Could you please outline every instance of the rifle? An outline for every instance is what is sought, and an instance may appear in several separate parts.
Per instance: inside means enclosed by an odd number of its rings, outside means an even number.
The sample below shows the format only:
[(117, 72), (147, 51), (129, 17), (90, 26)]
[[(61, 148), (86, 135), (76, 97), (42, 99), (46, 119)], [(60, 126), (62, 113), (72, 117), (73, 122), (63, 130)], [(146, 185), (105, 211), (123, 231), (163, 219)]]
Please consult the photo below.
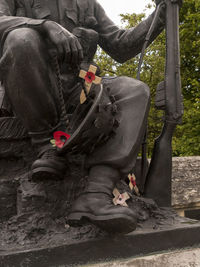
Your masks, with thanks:
[[(159, 206), (171, 206), (171, 188), (172, 166), (172, 138), (177, 124), (181, 123), (181, 119), (183, 114), (183, 109), (181, 89), (180, 66), (180, 58), (179, 35), (179, 7), (178, 0), (165, 0), (166, 4), (166, 60), (165, 75), (164, 87), (164, 102), (157, 98), (157, 107), (165, 110), (164, 125), (160, 136), (155, 140), (152, 158), (146, 179), (144, 195), (155, 200)], [(158, 87), (160, 90), (161, 84)]]

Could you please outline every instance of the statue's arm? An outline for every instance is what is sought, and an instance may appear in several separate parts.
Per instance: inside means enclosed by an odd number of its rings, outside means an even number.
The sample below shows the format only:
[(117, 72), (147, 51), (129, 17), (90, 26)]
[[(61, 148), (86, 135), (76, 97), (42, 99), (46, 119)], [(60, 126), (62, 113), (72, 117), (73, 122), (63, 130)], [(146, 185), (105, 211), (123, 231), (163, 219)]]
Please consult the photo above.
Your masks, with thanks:
[(7, 31), (8, 33), (11, 29), (20, 27), (24, 25), (25, 26), (27, 26), (32, 27), (30, 26), (37, 27), (35, 26), (40, 27), (40, 25), (46, 20), (36, 20), (24, 17), (19, 17), (15, 16), (15, 0), (0, 0), (0, 40), (2, 40), (2, 38)]
[[(145, 43), (145, 38), (147, 34), (153, 19), (155, 12), (150, 15), (147, 19), (143, 21), (135, 27), (126, 30), (118, 28), (107, 16), (105, 12), (101, 6), (96, 2), (95, 7), (94, 13), (98, 23), (97, 28), (99, 35), (99, 45), (113, 58), (119, 62), (122, 63), (132, 58), (141, 52), (144, 41)], [(164, 16), (160, 16), (159, 20), (157, 24), (149, 42), (150, 43), (160, 34), (164, 27)], [(164, 12), (161, 12), (162, 15)]]
[(72, 34), (60, 25), (52, 21), (35, 19), (32, 19), (24, 17), (19, 17), (15, 16), (15, 0), (0, 0), (0, 38), (2, 48), (3, 44), (8, 33), (14, 29), (21, 27), (28, 27), (36, 29), (39, 32), (45, 37), (49, 39), (57, 49), (58, 55), (63, 61), (66, 57), (66, 61), (70, 62), (74, 67), (82, 61), (83, 55), (82, 47), (79, 43), (78, 39)]

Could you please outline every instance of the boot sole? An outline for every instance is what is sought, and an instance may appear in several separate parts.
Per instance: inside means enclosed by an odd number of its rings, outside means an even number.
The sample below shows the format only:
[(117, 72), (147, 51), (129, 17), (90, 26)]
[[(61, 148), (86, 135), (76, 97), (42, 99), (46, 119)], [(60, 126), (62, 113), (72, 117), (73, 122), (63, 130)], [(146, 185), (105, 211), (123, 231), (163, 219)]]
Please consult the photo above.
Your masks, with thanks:
[(31, 180), (34, 181), (51, 180), (60, 180), (64, 179), (64, 172), (62, 175), (61, 173), (56, 171), (55, 169), (46, 167), (42, 167), (38, 168), (31, 170)]
[(68, 218), (67, 221), (68, 224), (73, 227), (78, 227), (91, 223), (97, 226), (107, 232), (111, 234), (126, 234), (131, 232), (135, 230), (137, 224), (136, 219), (129, 216), (123, 214), (123, 215), (118, 214), (114, 215), (97, 216), (89, 214), (90, 213), (71, 213)]

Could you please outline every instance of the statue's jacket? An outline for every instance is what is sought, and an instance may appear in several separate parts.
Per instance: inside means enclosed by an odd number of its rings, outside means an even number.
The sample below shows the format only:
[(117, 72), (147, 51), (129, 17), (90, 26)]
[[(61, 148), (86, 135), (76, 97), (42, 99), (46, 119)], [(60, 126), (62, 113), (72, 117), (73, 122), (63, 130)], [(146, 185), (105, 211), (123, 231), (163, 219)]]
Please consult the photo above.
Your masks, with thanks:
[[(98, 44), (114, 59), (122, 63), (138, 54), (141, 50), (143, 44), (147, 33), (153, 19), (154, 13), (136, 27), (124, 30), (119, 28), (108, 18), (100, 4), (95, 0), (54, 0), (47, 3), (56, 2), (57, 22), (72, 32), (75, 27), (93, 28), (99, 35), (99, 39)], [(43, 0), (0, 0), (0, 40), (4, 36), (6, 32), (13, 28), (22, 27), (40, 27), (44, 20), (52, 18), (52, 10), (46, 5), (47, 1)], [(161, 16), (152, 36), (150, 41), (151, 43), (162, 30), (165, 22)], [(29, 1), (32, 9), (33, 18), (28, 18), (28, 12), (25, 6), (25, 1)]]

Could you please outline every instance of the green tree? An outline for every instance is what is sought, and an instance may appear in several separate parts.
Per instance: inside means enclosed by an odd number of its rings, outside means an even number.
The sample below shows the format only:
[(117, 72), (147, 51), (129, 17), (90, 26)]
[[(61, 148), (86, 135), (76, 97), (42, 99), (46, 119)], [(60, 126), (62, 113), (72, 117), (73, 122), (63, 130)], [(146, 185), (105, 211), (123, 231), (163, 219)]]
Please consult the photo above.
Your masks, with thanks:
[(182, 84), (184, 100), (184, 105), (185, 109), (182, 126), (177, 128), (176, 135), (173, 142), (174, 150), (174, 154), (178, 156), (182, 156), (186, 155), (190, 156), (195, 155), (200, 155), (200, 0), (184, 0), (184, 3), (180, 13), (180, 32), (181, 54), (181, 64)]
[[(174, 156), (200, 155), (200, 74), (199, 76), (200, 63), (200, 0), (185, 0), (180, 13), (180, 33), (181, 55), (181, 67), (182, 85), (184, 100), (184, 105), (185, 109), (182, 126), (178, 126), (173, 141), (173, 152)], [(151, 103), (151, 107), (149, 115), (148, 140), (148, 156), (151, 155), (155, 137), (157, 137), (161, 131), (163, 112), (155, 110), (154, 101), (156, 90), (158, 83), (164, 80), (165, 58), (165, 32), (163, 31), (151, 45), (147, 49), (142, 68), (141, 76), (141, 80), (148, 84), (151, 90), (152, 99)], [(103, 51), (99, 50), (97, 56), (96, 60), (102, 71), (102, 75), (107, 75), (111, 76), (116, 75), (124, 75), (135, 78), (136, 77), (139, 55), (123, 64), (119, 64), (112, 59)], [(121, 15), (124, 27), (128, 28), (133, 27), (145, 18), (145, 14), (136, 14), (134, 13)]]

